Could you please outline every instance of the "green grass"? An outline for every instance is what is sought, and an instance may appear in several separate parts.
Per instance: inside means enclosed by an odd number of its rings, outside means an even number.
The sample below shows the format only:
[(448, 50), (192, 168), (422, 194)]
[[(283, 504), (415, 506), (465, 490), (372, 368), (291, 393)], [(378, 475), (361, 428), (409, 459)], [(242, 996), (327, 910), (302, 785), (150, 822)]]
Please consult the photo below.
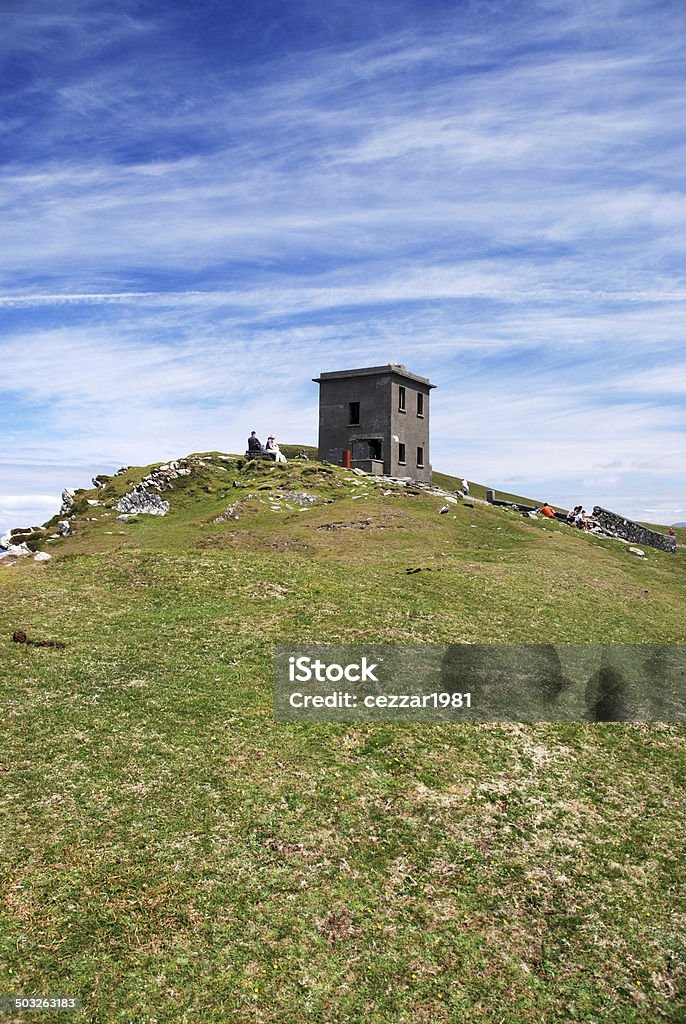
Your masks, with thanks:
[[(684, 642), (685, 558), (651, 550), (645, 560), (633, 559), (624, 546), (478, 504), (439, 517), (440, 498), (383, 491), (383, 486), (312, 462), (250, 466), (207, 453), (192, 475), (176, 481), (168, 517), (120, 524), (113, 509), (87, 506), (87, 498), (113, 501), (144, 475), (142, 468), (113, 479), (105, 491), (80, 494), (75, 536), (43, 545), (53, 561), (0, 566), (3, 809), (1, 991), (82, 995), (85, 1004), (74, 1022), (311, 1022), (363, 1024), (566, 1022), (625, 1024), (684, 1020), (683, 837), (684, 728), (679, 725), (279, 725), (272, 720), (271, 656), (276, 641)], [(308, 511), (269, 508), (280, 484), (321, 496)], [(10, 642), (13, 629), (67, 643), (64, 650), (30, 648)], [(240, 519), (212, 522), (235, 501)], [(414, 566), (442, 570), (407, 575)]]

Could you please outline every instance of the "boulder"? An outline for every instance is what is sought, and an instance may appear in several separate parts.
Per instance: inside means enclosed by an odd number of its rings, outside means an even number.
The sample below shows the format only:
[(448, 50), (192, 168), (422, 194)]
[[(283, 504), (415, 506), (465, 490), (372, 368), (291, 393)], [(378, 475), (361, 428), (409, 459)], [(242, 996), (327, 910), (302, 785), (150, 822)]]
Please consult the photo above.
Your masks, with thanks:
[(34, 557), (34, 561), (38, 561), (40, 562), (50, 560), (52, 556), (46, 552), (41, 551), (36, 553)]
[(59, 536), (63, 537), (68, 535), (70, 531), (70, 526), (69, 522), (65, 520), (62, 520), (57, 523), (58, 532)]

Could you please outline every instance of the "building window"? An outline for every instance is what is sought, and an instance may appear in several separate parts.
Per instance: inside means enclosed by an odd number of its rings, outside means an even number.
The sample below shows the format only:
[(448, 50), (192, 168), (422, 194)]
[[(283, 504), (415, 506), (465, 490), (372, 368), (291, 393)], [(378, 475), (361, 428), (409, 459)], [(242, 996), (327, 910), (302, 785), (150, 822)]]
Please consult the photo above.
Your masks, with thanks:
[(417, 417), (424, 417), (424, 397), (423, 393), (418, 392), (416, 398), (417, 396)]
[(424, 468), (424, 454), (423, 447), (417, 447), (417, 468)]
[(404, 386), (399, 386), (398, 399), (398, 407), (399, 411), (404, 412), (406, 411), (406, 390)]
[(360, 425), (360, 402), (349, 402), (349, 425)]
[(404, 465), (406, 462), (406, 447), (404, 443), (399, 443), (398, 454), (398, 460), (399, 464)]

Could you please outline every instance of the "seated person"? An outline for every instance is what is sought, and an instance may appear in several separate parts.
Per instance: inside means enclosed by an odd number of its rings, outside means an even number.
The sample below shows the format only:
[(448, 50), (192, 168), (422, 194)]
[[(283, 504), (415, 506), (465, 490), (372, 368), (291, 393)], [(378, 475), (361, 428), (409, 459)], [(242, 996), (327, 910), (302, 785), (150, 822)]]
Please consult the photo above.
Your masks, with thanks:
[(548, 518), (554, 518), (555, 514), (554, 510), (549, 503), (545, 503), (538, 511), (543, 515)]
[(270, 435), (267, 440), (264, 450), (267, 454), (273, 455), (276, 462), (285, 463), (287, 462), (286, 458), (280, 451), (274, 435)]
[(589, 523), (587, 515), (584, 509), (581, 509), (575, 518), (575, 525), (580, 529), (589, 530)]
[(250, 436), (248, 439), (248, 453), (253, 455), (262, 451), (262, 446), (260, 441), (257, 436), (255, 431), (252, 431)]
[(576, 518), (582, 509), (582, 505), (577, 505), (567, 513), (566, 521), (569, 525), (573, 525)]

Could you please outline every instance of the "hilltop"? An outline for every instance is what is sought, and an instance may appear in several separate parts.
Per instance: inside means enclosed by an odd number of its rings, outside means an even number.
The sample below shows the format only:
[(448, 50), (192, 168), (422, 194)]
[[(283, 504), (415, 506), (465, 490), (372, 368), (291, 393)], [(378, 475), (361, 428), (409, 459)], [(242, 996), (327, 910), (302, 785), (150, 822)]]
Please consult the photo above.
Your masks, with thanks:
[[(0, 672), (6, 732), (0, 766), (11, 825), (1, 838), (6, 926), (0, 940), (0, 965), (19, 992), (81, 994), (85, 1007), (75, 1020), (271, 1024), (430, 1024), (591, 1020), (624, 1024), (683, 1020), (683, 941), (676, 911), (684, 814), (684, 725), (280, 725), (272, 719), (272, 651), (277, 641), (520, 642), (684, 642), (685, 555), (649, 550), (641, 560), (623, 544), (456, 496), (459, 480), (436, 477), (449, 497), (293, 457), (285, 467), (209, 451), (168, 464), (129, 468), (74, 496), (69, 536), (53, 537), (59, 516), (31, 541), (52, 558), (0, 561), (0, 609), (5, 625)], [(157, 481), (167, 514), (119, 519), (118, 503), (146, 478)], [(39, 648), (11, 642), (14, 629), (65, 648)]]
[[(436, 494), (426, 487), (396, 483), (294, 456), (302, 449), (285, 446), (291, 461), (285, 466), (214, 452), (194, 454), (174, 463), (138, 467), (127, 467), (114, 476), (98, 478), (104, 486), (76, 492), (68, 516), (69, 536), (58, 538), (53, 531), (64, 515), (55, 515), (44, 532), (28, 535), (33, 548), (51, 553), (56, 561), (87, 566), (92, 558), (102, 573), (146, 553), (169, 554), (195, 563), (213, 553), (219, 563), (230, 553), (232, 566), (245, 564), (253, 576), (267, 553), (271, 573), (286, 572), (292, 585), (280, 611), (287, 618), (293, 604), (297, 636), (299, 611), (314, 577), (325, 579), (344, 606), (353, 575), (357, 603), (366, 595), (371, 608), (389, 608), (393, 620), (402, 607), (403, 624), (373, 638), (452, 641), (669, 642), (683, 639), (681, 604), (685, 590), (683, 550), (675, 557), (649, 549), (643, 566), (618, 542), (589, 536), (555, 521), (532, 521), (511, 510), (484, 504), (485, 487), (473, 483), (468, 500), (457, 499), (461, 481), (444, 474), (434, 473)], [(117, 505), (143, 481), (169, 505), (166, 516), (131, 515), (123, 522)], [(371, 640), (373, 630), (352, 620), (351, 610), (335, 615), (335, 636), (357, 635)], [(406, 581), (408, 567), (441, 570), (441, 575)], [(438, 515), (447, 494), (453, 498), (448, 515)], [(310, 495), (302, 505), (287, 495)], [(405, 602), (417, 607), (408, 618)]]

